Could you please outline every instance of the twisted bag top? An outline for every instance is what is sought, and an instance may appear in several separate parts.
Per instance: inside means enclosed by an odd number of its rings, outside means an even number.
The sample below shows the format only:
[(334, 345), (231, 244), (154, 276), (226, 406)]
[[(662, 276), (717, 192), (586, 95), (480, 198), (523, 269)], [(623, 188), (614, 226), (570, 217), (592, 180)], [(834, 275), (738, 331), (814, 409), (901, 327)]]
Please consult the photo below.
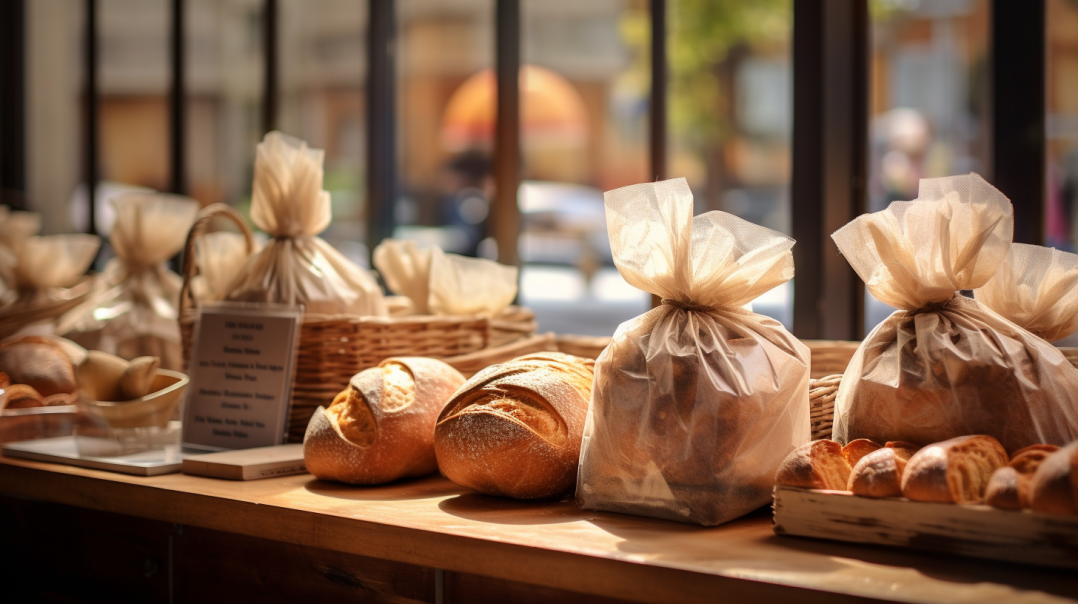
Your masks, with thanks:
[(327, 227), (331, 219), (330, 194), (322, 189), (324, 151), (309, 148), (304, 141), (271, 131), (257, 147), (254, 177), (251, 217), (254, 223), (274, 238), (265, 248), (248, 259), (245, 269), (235, 280), (226, 299), (240, 301), (271, 302), (305, 305), (306, 313), (370, 315), (386, 315), (386, 309), (381, 290), (369, 272), (353, 263), (316, 235)]
[(176, 195), (153, 193), (128, 193), (111, 199), (116, 217), (110, 236), (110, 241), (117, 257), (130, 274), (161, 265), (183, 248), (187, 232), (191, 227), (200, 206), (192, 199)]
[(874, 297), (895, 308), (912, 311), (950, 300), (958, 290), (980, 288), (991, 278), (1008, 252), (1013, 234), (1013, 210), (1009, 200), (976, 173), (967, 175), (920, 180), (917, 200), (892, 202), (885, 210), (860, 216), (833, 234), (832, 238)]
[(625, 280), (636, 287), (678, 304), (705, 307), (740, 307), (793, 277), (794, 265), (791, 250), (795, 241), (782, 234), (723, 212), (714, 211), (693, 217), (692, 193), (685, 178), (620, 188), (605, 195), (607, 225), (614, 262)]
[(1023, 328), (1050, 342), (1061, 339), (1078, 330), (1078, 255), (1040, 246), (1013, 243), (995, 275), (983, 286), (974, 291), (975, 299), (983, 306), (987, 307)]
[(390, 290), (411, 299), (414, 314), (495, 316), (511, 304), (517, 293), (518, 269), (486, 259), (467, 257), (443, 252), (440, 248), (419, 249), (413, 241), (387, 239), (375, 248), (373, 256), (374, 262)]

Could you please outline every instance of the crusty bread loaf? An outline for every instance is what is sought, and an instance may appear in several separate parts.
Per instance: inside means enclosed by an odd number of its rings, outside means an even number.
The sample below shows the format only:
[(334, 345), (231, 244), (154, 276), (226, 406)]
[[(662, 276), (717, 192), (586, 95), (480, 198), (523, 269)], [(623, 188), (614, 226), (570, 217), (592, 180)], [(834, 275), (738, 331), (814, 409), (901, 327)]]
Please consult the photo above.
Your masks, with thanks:
[(1047, 514), (1078, 515), (1078, 441), (1074, 441), (1051, 454), (1040, 463), (1029, 483), (1029, 506), (1033, 511)]
[(5, 342), (0, 345), (0, 371), (7, 373), (12, 384), (24, 384), (32, 388), (44, 398), (56, 394), (69, 394), (77, 392), (77, 385), (74, 366), (62, 347), (49, 338), (34, 336), (27, 336)]
[(851, 469), (843, 454), (843, 447), (837, 442), (825, 439), (809, 442), (797, 448), (784, 459), (776, 474), (776, 485), (790, 486), (814, 489), (845, 490)]
[(437, 468), (433, 445), (435, 421), (444, 404), (464, 381), (463, 376), (451, 366), (434, 359), (410, 357), (388, 358), (377, 367), (366, 370), (352, 377), (348, 388), (337, 395), (328, 409), (319, 406), (309, 423), (304, 439), (304, 456), (307, 469), (317, 478), (355, 484), (379, 484), (406, 477), (421, 476), (434, 472)]
[(894, 497), (901, 497), (901, 480), (908, 461), (920, 448), (915, 445), (899, 441), (886, 442), (884, 447), (866, 455), (853, 467), (847, 488), (856, 495), (875, 498)]
[(997, 469), (991, 476), (985, 495), (985, 504), (998, 508), (1016, 510), (1029, 507), (1029, 482), (1042, 461), (1060, 448), (1054, 445), (1037, 444), (1021, 449), (1013, 454), (1008, 465)]
[(881, 448), (881, 445), (874, 441), (862, 438), (853, 440), (846, 444), (842, 449), (842, 453), (844, 458), (852, 469), (866, 455)]
[(444, 475), (458, 484), (484, 493), (526, 499), (554, 496), (567, 491), (574, 486), (584, 424), (591, 395), (594, 361), (561, 353), (548, 352), (528, 355), (484, 369), (462, 386), (439, 415), (435, 436), (435, 446), (439, 468)]
[(958, 437), (927, 446), (916, 453), (908, 460), (901, 484), (902, 495), (912, 500), (918, 501), (968, 504), (982, 502), (989, 479), (994, 471), (1010, 461), (1005, 450), (995, 438), (983, 435), (971, 435)]

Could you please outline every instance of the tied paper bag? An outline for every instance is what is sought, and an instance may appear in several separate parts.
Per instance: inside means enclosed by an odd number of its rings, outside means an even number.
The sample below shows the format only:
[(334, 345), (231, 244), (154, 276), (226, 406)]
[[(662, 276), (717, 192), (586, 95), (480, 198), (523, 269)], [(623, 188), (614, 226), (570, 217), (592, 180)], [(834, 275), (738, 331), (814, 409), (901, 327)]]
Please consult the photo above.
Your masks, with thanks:
[(348, 259), (317, 235), (327, 227), (331, 219), (330, 195), (322, 189), (324, 151), (310, 148), (302, 140), (271, 131), (257, 147), (254, 176), (251, 216), (254, 223), (273, 238), (260, 252), (249, 257), (243, 271), (232, 284), (226, 299), (234, 301), (270, 302), (305, 306), (305, 312), (318, 314), (387, 315), (386, 307), (381, 290), (371, 274)]
[[(1028, 331), (1049, 342), (1059, 340), (1078, 330), (1078, 255), (1040, 246), (1012, 243), (1009, 251), (994, 276), (983, 286), (974, 291), (975, 299), (981, 304)], [(1078, 409), (1073, 403), (1071, 408)]]
[(5, 295), (4, 304), (0, 309), (0, 316), (64, 302), (69, 299), (67, 288), (71, 288), (81, 280), (95, 257), (100, 246), (100, 240), (97, 236), (81, 234), (65, 234), (63, 235), (33, 236), (25, 239), (17, 256), (4, 269), (4, 278), (11, 288)]
[[(243, 271), (249, 256), (245, 237), (238, 233), (227, 231), (214, 231), (198, 237), (195, 244), (195, 262), (199, 273), (190, 281), (194, 298), (203, 302), (222, 301), (228, 295), (230, 286)], [(256, 239), (252, 253), (257, 253), (261, 248)]]
[(413, 241), (387, 239), (377, 246), (373, 255), (374, 262), (390, 290), (410, 299), (414, 314), (496, 316), (516, 298), (518, 269), (489, 260), (444, 253), (440, 248), (419, 249)]
[(164, 369), (182, 369), (182, 351), (177, 317), (182, 278), (167, 267), (166, 262), (183, 248), (186, 236), (199, 209), (198, 203), (190, 198), (174, 195), (138, 192), (124, 194), (110, 200), (116, 217), (109, 238), (117, 257), (108, 262), (102, 276), (105, 289), (60, 319), (58, 332), (89, 349), (101, 350), (129, 359), (141, 356), (158, 356)]
[(856, 351), (842, 379), (836, 399), (833, 438), (842, 442), (864, 437), (881, 442), (902, 440), (922, 446), (963, 435), (980, 434), (994, 436), (1010, 453), (1034, 443), (1064, 444), (1078, 438), (1074, 397), (1078, 388), (1060, 351), (957, 291), (982, 287), (993, 277), (1011, 246), (1013, 215), (1010, 200), (976, 174), (921, 180), (917, 200), (893, 203), (883, 211), (860, 216), (832, 236), (840, 250), (877, 299), (899, 309), (875, 328)]
[(4, 296), (8, 290), (14, 287), (13, 274), (20, 254), (27, 240), (38, 233), (41, 227), (41, 215), (36, 213), (21, 211), (11, 211), (7, 206), (0, 206), (0, 299)]
[(605, 194), (607, 223), (614, 260), (622, 276), (631, 284), (663, 298), (663, 305), (622, 324), (596, 362), (592, 401), (583, 438), (576, 494), (581, 507), (714, 525), (732, 520), (770, 502), (775, 472), (786, 455), (811, 437), (808, 396), (809, 350), (776, 321), (740, 307), (793, 277), (792, 239), (724, 212), (711, 212), (692, 218), (692, 194), (684, 178), (621, 188)]

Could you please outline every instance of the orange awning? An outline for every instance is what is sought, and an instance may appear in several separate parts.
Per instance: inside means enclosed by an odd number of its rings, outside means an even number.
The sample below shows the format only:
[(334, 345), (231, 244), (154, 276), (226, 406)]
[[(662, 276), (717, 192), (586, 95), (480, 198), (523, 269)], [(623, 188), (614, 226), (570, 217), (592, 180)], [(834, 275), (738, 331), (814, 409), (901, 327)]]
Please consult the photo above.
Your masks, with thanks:
[[(520, 72), (521, 104), (521, 126), (524, 147), (530, 148), (579, 146), (585, 142), (587, 133), (587, 111), (582, 97), (569, 81), (552, 70), (532, 65), (523, 65)], [(496, 78), (493, 70), (488, 68), (471, 76), (454, 91), (443, 114), (441, 139), (446, 149), (454, 152), (472, 148), (492, 148), (496, 110)]]

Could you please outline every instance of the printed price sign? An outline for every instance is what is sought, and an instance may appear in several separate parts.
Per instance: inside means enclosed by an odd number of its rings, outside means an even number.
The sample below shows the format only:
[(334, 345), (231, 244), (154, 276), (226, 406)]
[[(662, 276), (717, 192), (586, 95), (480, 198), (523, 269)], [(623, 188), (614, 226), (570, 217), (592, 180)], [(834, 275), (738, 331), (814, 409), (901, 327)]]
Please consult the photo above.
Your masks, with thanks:
[(285, 442), (286, 423), (291, 395), (291, 384), (295, 370), (299, 326), (302, 318), (302, 308), (268, 304), (237, 304), (206, 305), (201, 308), (189, 371), (191, 380), (184, 414), (183, 437), (185, 446), (209, 449), (241, 449), (277, 445)]

